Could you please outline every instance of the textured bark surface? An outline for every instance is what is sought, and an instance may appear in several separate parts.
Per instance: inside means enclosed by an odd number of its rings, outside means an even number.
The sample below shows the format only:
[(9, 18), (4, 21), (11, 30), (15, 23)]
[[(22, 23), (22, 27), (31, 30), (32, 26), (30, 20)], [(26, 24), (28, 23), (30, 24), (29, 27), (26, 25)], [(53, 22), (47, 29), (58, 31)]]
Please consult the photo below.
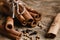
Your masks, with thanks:
[[(39, 12), (42, 16), (40, 21), (38, 23), (39, 25), (34, 28), (24, 28), (26, 27), (22, 28), (24, 27), (20, 28), (17, 27), (19, 31), (26, 29), (31, 29), (37, 31), (38, 31), (38, 35), (40, 35), (40, 40), (60, 40), (60, 32), (58, 32), (57, 37), (54, 39), (47, 39), (43, 36), (45, 36), (45, 34), (50, 26), (54, 18), (57, 14), (58, 12), (59, 14), (60, 8), (60, 0), (22, 0), (22, 1), (32, 8)], [(4, 16), (0, 15), (0, 24), (2, 24), (5, 20)], [(0, 39), (1, 40), (11, 40), (6, 38), (4, 38), (6, 37), (1, 36)], [(20, 27), (20, 26), (19, 25), (19, 27)], [(38, 26), (39, 26), (39, 27), (38, 28)], [(33, 40), (34, 40), (34, 39), (33, 38)]]

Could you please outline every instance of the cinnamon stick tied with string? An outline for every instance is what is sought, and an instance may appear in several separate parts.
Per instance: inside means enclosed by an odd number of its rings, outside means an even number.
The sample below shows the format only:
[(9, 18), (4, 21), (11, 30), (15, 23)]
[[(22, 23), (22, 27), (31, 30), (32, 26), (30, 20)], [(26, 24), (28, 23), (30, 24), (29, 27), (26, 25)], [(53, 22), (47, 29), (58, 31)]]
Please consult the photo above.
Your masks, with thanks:
[(18, 19), (23, 26), (26, 26), (27, 24), (27, 22), (26, 22), (24, 17), (22, 15), (16, 14), (17, 19)]
[[(33, 18), (22, 4), (19, 4), (19, 11), (23, 16), (26, 19), (27, 22), (32, 22), (33, 21)], [(22, 13), (21, 12), (22, 12)]]
[(15, 11), (14, 9), (15, 13), (15, 15), (16, 17), (23, 26), (26, 26), (27, 24), (27, 23), (24, 17), (22, 16), (24, 15), (18, 14), (18, 13), (16, 9), (15, 8), (14, 6)]
[(47, 34), (46, 35), (47, 38), (55, 38), (60, 28), (60, 13), (58, 13), (56, 17), (49, 30)]

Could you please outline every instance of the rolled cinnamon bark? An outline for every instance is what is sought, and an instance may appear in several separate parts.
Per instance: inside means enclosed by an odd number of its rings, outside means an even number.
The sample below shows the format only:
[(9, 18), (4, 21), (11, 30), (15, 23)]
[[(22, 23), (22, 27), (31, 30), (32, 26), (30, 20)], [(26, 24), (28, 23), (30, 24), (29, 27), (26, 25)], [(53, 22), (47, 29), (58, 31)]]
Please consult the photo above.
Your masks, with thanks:
[(32, 17), (34, 17), (35, 20), (38, 21), (41, 19), (41, 15), (39, 14), (37, 14), (32, 12), (28, 12), (30, 13)]
[(2, 35), (12, 39), (19, 39), (19, 37), (10, 33), (0, 30), (0, 34), (2, 34)]
[(48, 38), (55, 38), (57, 34), (59, 29), (60, 29), (60, 13), (58, 13), (56, 17), (49, 30), (46, 36)]
[(35, 10), (31, 8), (25, 4), (24, 5), (27, 10), (31, 15), (32, 16), (33, 16), (36, 21), (39, 21), (41, 18), (41, 14), (40, 14)]
[(12, 39), (19, 39), (19, 37), (9, 33), (2, 31), (4, 32), (0, 31), (0, 33), (7, 37), (11, 38)]
[(0, 34), (2, 34), (2, 35), (15, 40), (18, 39), (20, 39), (20, 37), (8, 32), (4, 29), (4, 26), (0, 25)]
[(14, 27), (14, 23), (12, 18), (11, 17), (7, 17), (7, 20), (5, 28), (8, 32), (20, 37), (21, 37), (21, 33), (15, 30)]
[(31, 27), (36, 27), (36, 23), (37, 25), (36, 21), (34, 21), (31, 23)]
[(17, 12), (16, 7), (14, 7), (15, 11), (14, 9), (15, 13), (15, 15), (16, 17), (23, 26), (26, 26), (27, 24), (27, 23), (24, 17), (20, 14), (18, 14), (22, 12), (19, 12), (19, 9)]
[(27, 24), (27, 22), (26, 22), (24, 17), (22, 15), (16, 14), (17, 19), (18, 19), (23, 26), (26, 26)]
[(31, 12), (28, 12), (32, 15), (31, 16), (35, 17), (34, 18), (38, 16), (38, 15)]
[[(26, 19), (26, 21), (31, 22), (33, 21), (33, 17), (29, 14), (29, 12), (26, 10), (26, 8), (21, 5), (21, 4), (19, 4), (19, 11), (22, 12), (23, 17)], [(21, 8), (22, 7), (22, 9)], [(21, 10), (23, 10), (21, 11)], [(23, 11), (23, 12), (22, 11)]]
[(24, 5), (27, 10), (27, 11), (38, 14), (38, 12), (25, 4)]

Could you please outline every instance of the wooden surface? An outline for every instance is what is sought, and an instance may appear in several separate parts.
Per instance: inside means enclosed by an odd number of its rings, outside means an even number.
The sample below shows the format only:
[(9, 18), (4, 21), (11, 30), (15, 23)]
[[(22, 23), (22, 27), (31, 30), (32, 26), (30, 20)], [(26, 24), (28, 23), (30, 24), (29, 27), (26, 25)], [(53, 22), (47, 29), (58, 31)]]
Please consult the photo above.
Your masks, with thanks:
[[(25, 29), (31, 29), (37, 31), (39, 36), (40, 36), (40, 39), (39, 40), (60, 40), (60, 32), (58, 32), (57, 37), (55, 39), (48, 39), (44, 37), (49, 27), (50, 27), (51, 23), (52, 23), (53, 19), (57, 14), (60, 11), (60, 0), (21, 0), (32, 8), (35, 9), (37, 11), (42, 15), (41, 20), (38, 23), (40, 25), (35, 27), (35, 28), (25, 28), (25, 27), (19, 26), (20, 28), (18, 28), (18, 26), (16, 26), (19, 31), (25, 30)], [(5, 18), (4, 18), (5, 16), (3, 16), (0, 14), (0, 24), (2, 24), (5, 21)], [(0, 36), (0, 40), (11, 40), (7, 38), (6, 37)], [(34, 37), (34, 39), (33, 40), (35, 40), (35, 36), (31, 36)], [(24, 40), (22, 39), (23, 37), (21, 38), (21, 40)], [(2, 16), (2, 17), (1, 16)], [(22, 27), (22, 28), (21, 27)], [(26, 37), (25, 38), (26, 38)], [(29, 39), (28, 40), (29, 40)]]

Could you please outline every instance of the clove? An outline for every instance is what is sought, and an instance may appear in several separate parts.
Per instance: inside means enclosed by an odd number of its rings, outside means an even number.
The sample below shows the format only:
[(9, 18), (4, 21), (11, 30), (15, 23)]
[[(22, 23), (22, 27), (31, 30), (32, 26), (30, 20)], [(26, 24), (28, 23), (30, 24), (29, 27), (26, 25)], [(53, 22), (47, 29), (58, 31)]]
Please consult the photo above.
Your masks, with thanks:
[(30, 35), (36, 35), (38, 33), (35, 31), (29, 34)]

